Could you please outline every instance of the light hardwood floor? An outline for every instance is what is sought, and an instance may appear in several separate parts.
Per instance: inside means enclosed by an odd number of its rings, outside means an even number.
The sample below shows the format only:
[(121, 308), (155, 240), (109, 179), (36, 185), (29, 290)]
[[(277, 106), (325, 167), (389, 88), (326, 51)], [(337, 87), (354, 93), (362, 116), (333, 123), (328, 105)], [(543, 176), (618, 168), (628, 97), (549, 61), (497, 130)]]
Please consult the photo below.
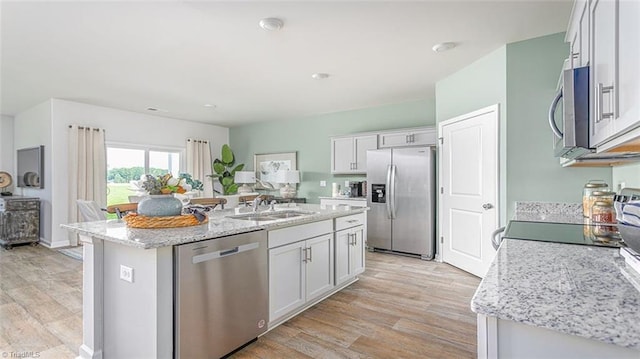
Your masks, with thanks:
[[(367, 253), (367, 269), (359, 281), (271, 331), (232, 356), (237, 358), (472, 358), (476, 356), (476, 327), (475, 316), (469, 308), (470, 300), (480, 280), (476, 277), (445, 264), (380, 253)], [(41, 358), (75, 358), (81, 343), (81, 262), (42, 247), (22, 246), (9, 251), (0, 248), (0, 353), (38, 352)]]

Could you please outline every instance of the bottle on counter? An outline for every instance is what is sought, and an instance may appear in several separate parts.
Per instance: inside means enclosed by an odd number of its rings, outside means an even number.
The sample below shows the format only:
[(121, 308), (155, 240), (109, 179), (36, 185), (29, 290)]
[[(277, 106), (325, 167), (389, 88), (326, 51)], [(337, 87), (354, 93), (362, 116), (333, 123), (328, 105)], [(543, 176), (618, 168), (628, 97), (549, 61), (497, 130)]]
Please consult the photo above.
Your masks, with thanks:
[(585, 185), (583, 189), (583, 216), (587, 218), (591, 218), (591, 208), (595, 201), (591, 199), (592, 194), (597, 191), (601, 192), (608, 191), (609, 187), (607, 183), (601, 180), (590, 180)]

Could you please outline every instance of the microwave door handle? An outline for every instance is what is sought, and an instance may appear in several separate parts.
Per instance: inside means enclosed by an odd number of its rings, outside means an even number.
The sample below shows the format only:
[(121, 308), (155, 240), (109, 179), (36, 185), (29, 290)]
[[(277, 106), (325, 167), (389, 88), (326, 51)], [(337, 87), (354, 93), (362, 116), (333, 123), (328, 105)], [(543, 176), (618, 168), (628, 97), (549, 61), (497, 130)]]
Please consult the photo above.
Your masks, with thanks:
[(563, 95), (562, 90), (563, 89), (560, 89), (553, 101), (549, 110), (549, 124), (555, 136), (561, 139), (563, 138), (563, 134), (558, 127), (555, 121), (555, 112), (558, 104)]

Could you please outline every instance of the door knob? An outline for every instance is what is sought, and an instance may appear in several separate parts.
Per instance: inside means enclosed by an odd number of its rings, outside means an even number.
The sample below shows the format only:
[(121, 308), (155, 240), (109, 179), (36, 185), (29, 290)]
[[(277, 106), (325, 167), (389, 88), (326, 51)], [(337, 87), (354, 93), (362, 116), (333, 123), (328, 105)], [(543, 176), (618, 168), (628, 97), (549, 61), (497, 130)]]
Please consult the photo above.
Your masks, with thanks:
[(486, 203), (482, 205), (482, 208), (486, 210), (488, 210), (494, 207), (493, 205), (489, 203)]

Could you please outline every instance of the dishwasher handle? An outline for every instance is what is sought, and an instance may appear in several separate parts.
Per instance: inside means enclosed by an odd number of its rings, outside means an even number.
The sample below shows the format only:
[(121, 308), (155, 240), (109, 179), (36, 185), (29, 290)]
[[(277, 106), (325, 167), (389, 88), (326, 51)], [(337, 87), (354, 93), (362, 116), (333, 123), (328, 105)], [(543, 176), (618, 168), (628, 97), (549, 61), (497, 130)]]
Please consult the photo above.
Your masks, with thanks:
[(491, 241), (493, 248), (497, 250), (499, 248), (500, 244), (502, 241), (502, 237), (500, 237), (500, 240), (496, 240), (496, 236), (497, 238), (499, 234), (505, 231), (505, 227), (500, 227), (492, 233), (491, 237)]
[(195, 264), (215, 259), (226, 257), (248, 251), (259, 248), (259, 242), (255, 242), (234, 247), (230, 249), (221, 250), (203, 254), (192, 256), (192, 263)]

